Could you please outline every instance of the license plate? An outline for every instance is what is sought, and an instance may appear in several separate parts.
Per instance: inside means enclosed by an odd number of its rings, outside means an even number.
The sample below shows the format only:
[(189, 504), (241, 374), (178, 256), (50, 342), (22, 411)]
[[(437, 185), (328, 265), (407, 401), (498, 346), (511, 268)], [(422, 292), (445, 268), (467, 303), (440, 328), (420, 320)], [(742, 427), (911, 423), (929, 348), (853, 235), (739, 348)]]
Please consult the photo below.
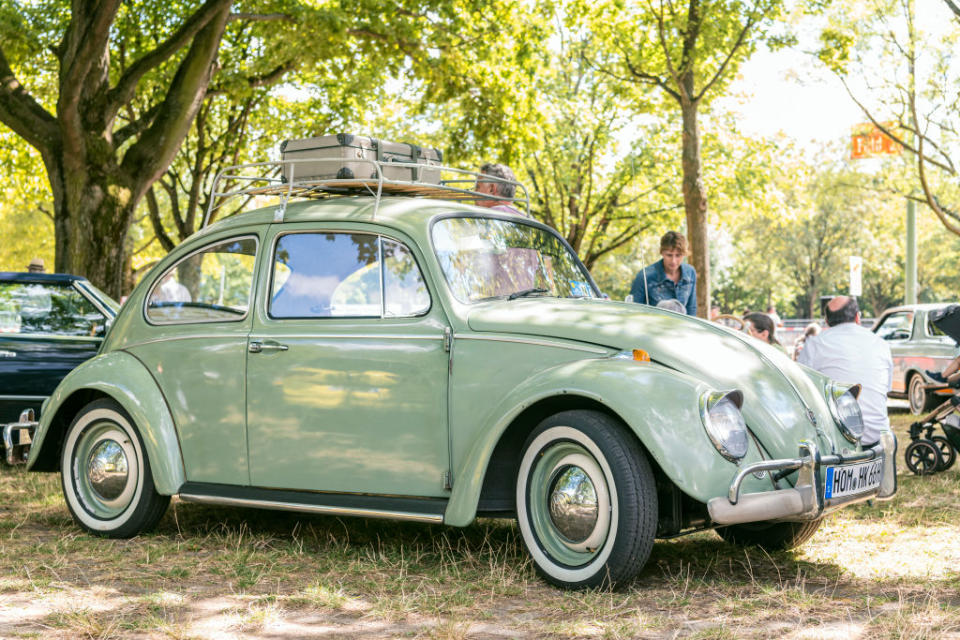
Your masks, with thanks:
[(882, 459), (856, 464), (827, 468), (824, 498), (829, 499), (858, 494), (879, 487), (882, 479)]

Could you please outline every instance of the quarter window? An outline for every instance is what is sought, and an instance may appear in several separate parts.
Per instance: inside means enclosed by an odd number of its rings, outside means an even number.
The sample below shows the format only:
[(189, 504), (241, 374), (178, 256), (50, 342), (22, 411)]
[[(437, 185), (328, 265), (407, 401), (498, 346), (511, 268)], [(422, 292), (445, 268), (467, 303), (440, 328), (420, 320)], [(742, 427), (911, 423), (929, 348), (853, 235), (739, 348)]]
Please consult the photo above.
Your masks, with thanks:
[(91, 302), (71, 286), (48, 284), (18, 283), (1, 283), (0, 288), (0, 333), (47, 334), (70, 336), (91, 336), (104, 335), (106, 319)]
[(905, 340), (909, 339), (912, 333), (913, 314), (909, 312), (893, 313), (885, 319), (876, 332), (879, 337), (885, 340), (892, 341)]
[(150, 321), (161, 324), (230, 321), (242, 319), (247, 313), (252, 285), (257, 243), (255, 238), (247, 237), (218, 243), (191, 255), (166, 271), (154, 284), (148, 297), (147, 316)]
[(423, 314), (429, 309), (430, 301), (421, 273), (409, 249), (399, 243), (373, 234), (352, 233), (296, 233), (282, 236), (276, 245), (269, 315), (274, 318), (371, 317), (407, 317)]

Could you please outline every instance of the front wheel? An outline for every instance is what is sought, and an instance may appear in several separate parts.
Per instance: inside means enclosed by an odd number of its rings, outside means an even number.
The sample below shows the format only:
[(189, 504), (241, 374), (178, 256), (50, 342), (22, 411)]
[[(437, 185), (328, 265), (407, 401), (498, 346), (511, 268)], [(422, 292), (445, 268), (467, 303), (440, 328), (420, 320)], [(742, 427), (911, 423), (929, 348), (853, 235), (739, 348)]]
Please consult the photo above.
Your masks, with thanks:
[(602, 413), (578, 410), (559, 413), (546, 419), (535, 429), (526, 442), (518, 473), (516, 490), (517, 516), (522, 536), (537, 571), (546, 581), (563, 588), (580, 588), (615, 585), (631, 579), (642, 569), (652, 549), (657, 523), (657, 500), (653, 472), (637, 440), (622, 424)]
[(798, 547), (811, 538), (819, 528), (823, 518), (805, 522), (754, 523), (721, 527), (716, 528), (717, 534), (725, 541), (742, 546), (756, 546), (769, 551), (789, 550)]
[(63, 490), (69, 510), (79, 526), (89, 532), (113, 538), (128, 538), (155, 525), (163, 514), (169, 502), (169, 496), (160, 496), (155, 489), (149, 463), (140, 436), (127, 413), (113, 400), (101, 399), (86, 405), (75, 418), (67, 431), (61, 455), (61, 473)]

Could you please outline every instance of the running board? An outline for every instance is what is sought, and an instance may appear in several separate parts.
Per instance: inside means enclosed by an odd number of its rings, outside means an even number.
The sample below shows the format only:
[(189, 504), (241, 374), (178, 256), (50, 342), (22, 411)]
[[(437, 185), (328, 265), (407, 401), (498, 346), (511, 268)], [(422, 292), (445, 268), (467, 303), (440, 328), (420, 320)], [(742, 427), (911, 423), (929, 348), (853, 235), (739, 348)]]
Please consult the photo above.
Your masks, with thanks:
[(201, 483), (188, 483), (181, 487), (178, 497), (185, 502), (210, 505), (268, 509), (327, 515), (376, 518), (431, 523), (442, 523), (447, 499), (418, 498), (280, 490)]

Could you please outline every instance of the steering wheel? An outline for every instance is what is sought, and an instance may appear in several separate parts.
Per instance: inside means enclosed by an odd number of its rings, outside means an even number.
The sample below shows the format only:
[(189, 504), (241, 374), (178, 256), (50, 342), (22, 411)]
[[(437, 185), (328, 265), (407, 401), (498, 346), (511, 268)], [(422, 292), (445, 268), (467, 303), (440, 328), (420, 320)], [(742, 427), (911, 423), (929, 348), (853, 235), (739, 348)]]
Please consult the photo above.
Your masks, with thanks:
[(724, 326), (731, 328), (737, 331), (743, 331), (746, 325), (743, 319), (732, 314), (719, 314), (713, 321)]

